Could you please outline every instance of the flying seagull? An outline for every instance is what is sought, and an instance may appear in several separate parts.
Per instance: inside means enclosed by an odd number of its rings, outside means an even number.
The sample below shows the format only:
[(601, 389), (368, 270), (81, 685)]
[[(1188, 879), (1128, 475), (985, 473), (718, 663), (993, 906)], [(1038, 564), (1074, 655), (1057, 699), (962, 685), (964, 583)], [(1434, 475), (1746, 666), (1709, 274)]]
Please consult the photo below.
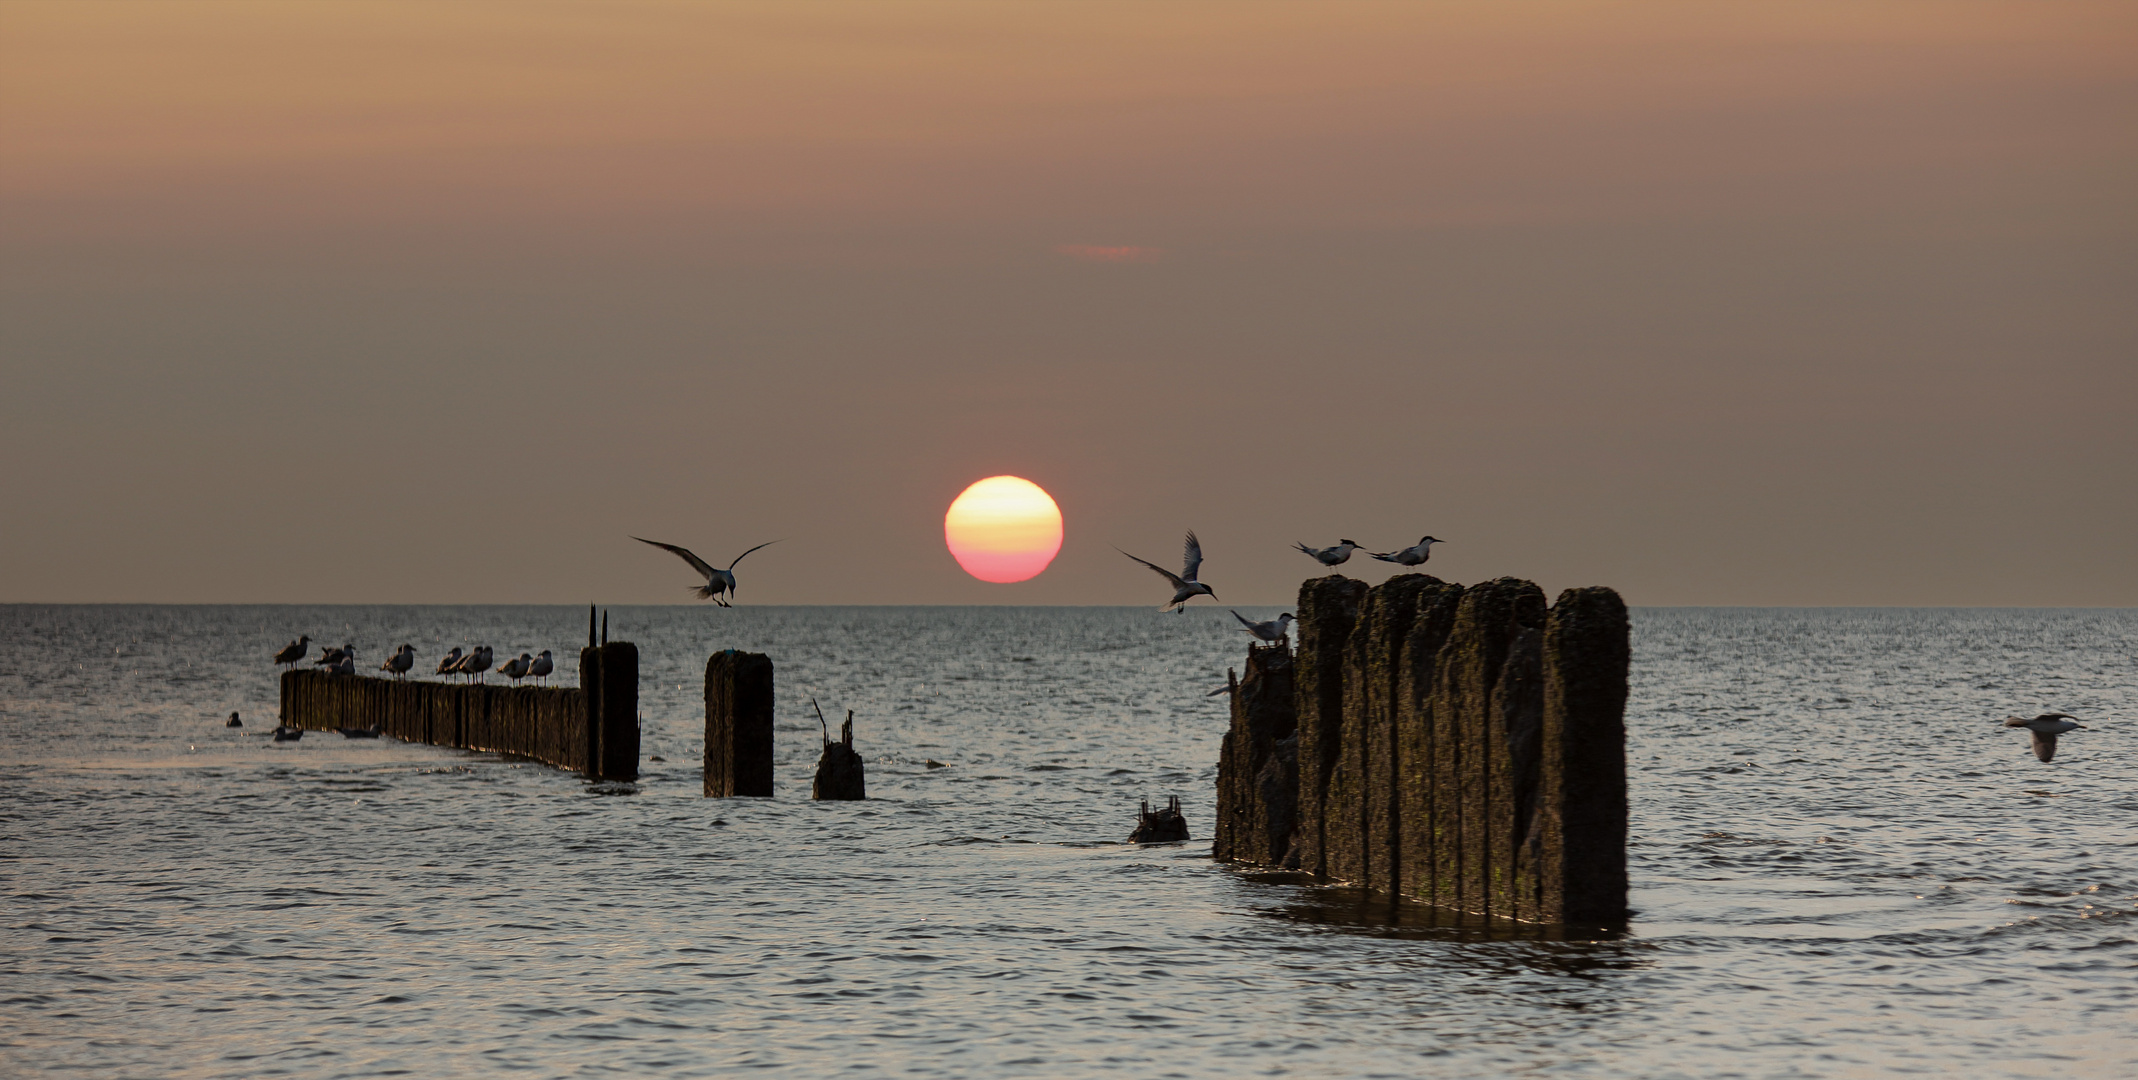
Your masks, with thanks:
[(1214, 592), (1209, 586), (1198, 581), (1197, 576), (1203, 556), (1198, 538), (1192, 530), (1186, 534), (1183, 556), (1183, 573), (1178, 575), (1117, 548), (1124, 555), (1154, 571), (1169, 581), (1175, 588), (1174, 596), (1159, 610), (1168, 611), (1183, 608), (1187, 601), (1197, 595), (1206, 595), (1216, 600)]
[(2083, 726), (2067, 713), (2046, 713), (2033, 718), (2009, 717), (2001, 722), (2007, 727), (2028, 729), (2031, 733), (2032, 748), (2035, 755), (2042, 763), (2051, 761), (2055, 753), (2058, 735), (2076, 729), (2084, 730)]
[(1270, 643), (1276, 643), (1286, 638), (1289, 625), (1297, 618), (1291, 613), (1283, 613), (1276, 619), (1264, 622), (1258, 622), (1247, 620), (1236, 611), (1232, 611), (1233, 616), (1244, 626), (1246, 631), (1259, 640)]
[(442, 675), (449, 675), (455, 673), (458, 665), (463, 657), (461, 647), (455, 646), (439, 663), (436, 669), (436, 673)]
[(546, 681), (555, 668), (551, 650), (545, 649), (531, 661), (527, 673), (529, 677)]
[(736, 590), (736, 579), (732, 572), (735, 565), (752, 552), (777, 541), (772, 541), (752, 547), (736, 557), (724, 570), (712, 566), (687, 549), (679, 546), (633, 537), (632, 538), (670, 552), (683, 559), (698, 572), (706, 576), (707, 585), (690, 589), (699, 599), (711, 599), (722, 607), (733, 606), (722, 594), (732, 598)]
[(1312, 548), (1300, 542), (1295, 542), (1296, 549), (1313, 557), (1324, 566), (1337, 566), (1346, 562), (1354, 550), (1362, 546), (1353, 541), (1341, 538), (1337, 546), (1326, 548)]
[(291, 643), (274, 655), (274, 662), (279, 665), (292, 665), (303, 660), (308, 651), (309, 635), (301, 635), (299, 639)]
[(1428, 535), (1423, 537), (1416, 546), (1388, 553), (1371, 553), (1373, 558), (1406, 566), (1415, 566), (1423, 564), (1429, 560), (1431, 546), (1435, 543), (1444, 542)]
[(391, 672), (397, 679), (404, 677), (414, 664), (415, 654), (411, 645), (404, 643), (399, 650), (380, 665), (380, 670)]

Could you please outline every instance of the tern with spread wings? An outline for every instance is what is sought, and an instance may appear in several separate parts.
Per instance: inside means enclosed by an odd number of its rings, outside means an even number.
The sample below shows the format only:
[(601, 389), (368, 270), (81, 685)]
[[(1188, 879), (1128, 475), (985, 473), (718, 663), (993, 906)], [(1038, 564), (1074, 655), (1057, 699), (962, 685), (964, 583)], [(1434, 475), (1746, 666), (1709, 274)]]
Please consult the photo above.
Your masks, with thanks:
[(687, 549), (679, 546), (633, 537), (641, 542), (666, 550), (681, 558), (706, 577), (706, 586), (690, 588), (699, 599), (711, 599), (720, 606), (731, 607), (729, 600), (736, 592), (736, 579), (732, 572), (734, 566), (750, 553), (778, 541), (770, 541), (751, 548), (736, 557), (726, 569), (715, 568)]
[(1174, 586), (1175, 594), (1160, 610), (1167, 611), (1182, 609), (1187, 601), (1198, 595), (1206, 595), (1216, 600), (1214, 592), (1209, 586), (1196, 580), (1203, 557), (1199, 541), (1192, 529), (1186, 534), (1183, 557), (1183, 573), (1178, 575), (1117, 548), (1124, 555), (1158, 573)]

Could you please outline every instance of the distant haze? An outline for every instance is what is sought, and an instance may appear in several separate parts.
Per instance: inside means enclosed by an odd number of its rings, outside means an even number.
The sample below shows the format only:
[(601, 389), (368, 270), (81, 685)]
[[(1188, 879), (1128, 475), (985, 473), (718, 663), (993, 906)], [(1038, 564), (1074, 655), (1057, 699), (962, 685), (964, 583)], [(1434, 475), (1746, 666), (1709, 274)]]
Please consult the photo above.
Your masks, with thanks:
[[(690, 569), (631, 535), (686, 545), (716, 564), (776, 537), (739, 567), (738, 603), (1161, 603), (1165, 584), (1113, 547), (1171, 566), (1189, 527), (1205, 542), (1204, 576), (1229, 605), (1286, 603), (1315, 565), (1288, 545), (1353, 538), (1382, 551), (1441, 536), (1427, 570), (1457, 581), (1518, 574), (1548, 588), (1607, 583), (1638, 604), (2138, 604), (2138, 9), (2131, 3), (1440, 4), (10, 4), (0, 20), (0, 601), (682, 602)], [(1066, 540), (1050, 570), (1015, 586), (973, 581), (943, 548), (943, 512), (966, 484), (999, 473), (1034, 479), (1060, 503)]]

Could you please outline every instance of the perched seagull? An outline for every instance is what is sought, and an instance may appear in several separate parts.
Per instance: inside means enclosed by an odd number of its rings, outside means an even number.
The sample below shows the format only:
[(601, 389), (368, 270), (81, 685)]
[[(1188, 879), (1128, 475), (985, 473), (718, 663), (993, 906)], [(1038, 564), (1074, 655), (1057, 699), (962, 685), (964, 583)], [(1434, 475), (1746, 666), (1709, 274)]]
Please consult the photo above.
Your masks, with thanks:
[(551, 651), (545, 649), (530, 662), (527, 673), (529, 677), (545, 680), (551, 675), (554, 669), (554, 664)]
[(1406, 566), (1416, 566), (1426, 563), (1430, 556), (1430, 547), (1435, 543), (1446, 542), (1428, 535), (1423, 537), (1416, 546), (1388, 553), (1371, 553), (1373, 558)]
[(307, 654), (309, 640), (308, 635), (301, 635), (299, 639), (291, 643), (275, 654), (274, 662), (279, 665), (292, 665), (303, 660)]
[(415, 653), (411, 645), (404, 643), (396, 653), (380, 665), (380, 670), (391, 672), (397, 679), (405, 676), (413, 667), (415, 660)]
[(244, 726), (238, 714), (240, 713), (233, 711), (226, 723), (226, 728), (235, 728)]
[(2084, 726), (2068, 714), (2058, 713), (2046, 713), (2033, 718), (2009, 717), (2001, 722), (2007, 727), (2028, 729), (2031, 733), (2032, 751), (2041, 762), (2050, 762), (2055, 754), (2058, 735), (2076, 729), (2083, 730)]
[(271, 733), (274, 742), (288, 742), (302, 739), (303, 729), (290, 726), (285, 723), (279, 724)]
[(724, 608), (733, 606), (722, 594), (732, 598), (736, 590), (736, 580), (732, 572), (735, 565), (752, 552), (777, 541), (772, 541), (752, 547), (736, 557), (725, 570), (713, 567), (688, 550), (679, 546), (631, 537), (640, 541), (673, 553), (683, 559), (698, 572), (706, 576), (707, 585), (690, 589), (699, 599), (711, 599)]
[(339, 663), (345, 657), (353, 655), (353, 644), (341, 647), (323, 648), (321, 656), (313, 661), (314, 666), (332, 666)]
[(326, 672), (331, 675), (348, 675), (352, 676), (356, 674), (353, 651), (346, 651), (341, 653), (340, 658), (326, 667)]
[(439, 663), (436, 669), (436, 674), (449, 676), (457, 671), (457, 666), (463, 658), (462, 650), (456, 645)]
[(1283, 640), (1287, 637), (1289, 624), (1297, 618), (1291, 613), (1281, 614), (1277, 619), (1264, 622), (1255, 622), (1246, 619), (1236, 611), (1232, 611), (1236, 619), (1240, 621), (1245, 628), (1245, 632), (1264, 642), (1275, 643)]
[(1214, 592), (1210, 587), (1198, 581), (1197, 576), (1203, 556), (1198, 538), (1192, 530), (1186, 533), (1183, 556), (1183, 573), (1178, 575), (1117, 548), (1124, 555), (1154, 571), (1169, 581), (1175, 587), (1175, 595), (1159, 610), (1168, 611), (1183, 608), (1187, 601), (1197, 595), (1207, 595), (1216, 600)]
[(527, 676), (532, 659), (530, 654), (523, 652), (518, 658), (509, 660), (497, 669), (499, 674), (512, 680), (516, 686), (519, 681)]
[(493, 650), (486, 644), (478, 647), (457, 665), (456, 672), (472, 678), (481, 676), (491, 668), (493, 657)]
[(1340, 539), (1339, 544), (1328, 548), (1312, 548), (1300, 542), (1295, 542), (1296, 549), (1313, 557), (1324, 566), (1337, 566), (1346, 562), (1354, 550), (1362, 546), (1353, 541), (1346, 539)]

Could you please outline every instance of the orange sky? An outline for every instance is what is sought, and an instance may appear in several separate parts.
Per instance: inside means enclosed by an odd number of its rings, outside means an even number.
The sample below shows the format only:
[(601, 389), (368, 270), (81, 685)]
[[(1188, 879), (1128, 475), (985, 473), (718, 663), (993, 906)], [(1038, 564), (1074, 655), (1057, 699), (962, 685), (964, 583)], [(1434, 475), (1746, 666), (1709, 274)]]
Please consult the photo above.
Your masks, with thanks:
[[(1110, 550), (1167, 553), (1195, 526), (1228, 600), (1281, 603), (1311, 566), (1289, 541), (1399, 546), (1431, 531), (1443, 575), (1618, 585), (1636, 603), (2138, 603), (2137, 265), (2138, 9), (2126, 4), (28, 4), (0, 5), (0, 489), (0, 600), (667, 601), (681, 596), (674, 562), (628, 532), (720, 551), (791, 535), (747, 564), (753, 602), (1155, 603), (1150, 575)], [(942, 510), (968, 482), (1001, 472), (1032, 477), (1060, 500), (1071, 538), (1048, 573), (1017, 587), (972, 583), (941, 548)]]

